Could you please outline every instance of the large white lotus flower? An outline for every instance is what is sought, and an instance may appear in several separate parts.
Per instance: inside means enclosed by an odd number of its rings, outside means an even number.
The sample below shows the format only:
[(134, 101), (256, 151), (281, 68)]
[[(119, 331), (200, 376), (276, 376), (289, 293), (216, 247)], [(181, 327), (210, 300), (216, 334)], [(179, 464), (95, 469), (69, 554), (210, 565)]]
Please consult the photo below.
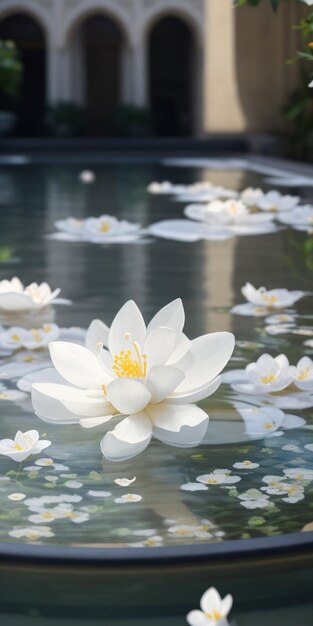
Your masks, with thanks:
[(273, 218), (273, 214), (257, 213), (250, 213), (249, 209), (246, 204), (239, 200), (230, 199), (225, 201), (214, 201), (204, 205), (199, 205), (192, 204), (187, 206), (184, 211), (185, 215), (191, 219), (203, 222), (212, 226), (227, 227), (234, 234), (261, 234), (275, 229), (272, 223)]
[(47, 440), (40, 440), (38, 431), (34, 430), (30, 430), (23, 433), (19, 430), (16, 434), (14, 440), (8, 439), (4, 439), (0, 441), (0, 454), (8, 457), (17, 462), (22, 462), (30, 456), (35, 454), (39, 454), (43, 450), (51, 445), (51, 442)]
[(289, 211), (293, 210), (298, 205), (300, 198), (297, 196), (287, 195), (283, 195), (277, 191), (270, 191), (266, 193), (255, 203), (258, 209), (262, 211), (278, 212)]
[(118, 220), (114, 217), (109, 215), (102, 215), (99, 217), (91, 217), (84, 219), (78, 219), (71, 217), (55, 222), (56, 227), (60, 232), (49, 236), (49, 238), (66, 241), (83, 241), (100, 244), (119, 243), (130, 243), (136, 241), (141, 234), (141, 224), (131, 223), (125, 220)]
[(299, 389), (310, 392), (313, 391), (313, 360), (306, 356), (301, 358), (296, 366), (290, 366), (290, 372), (292, 376), (292, 381), (295, 386)]
[[(49, 382), (49, 371), (47, 375), (47, 381), (33, 384), (32, 397), (35, 413), (44, 420), (66, 424), (78, 423), (87, 428), (108, 422), (115, 414), (128, 416), (102, 439), (101, 448), (105, 457), (112, 460), (128, 459), (138, 454), (148, 446), (152, 435), (171, 445), (185, 447), (198, 444), (204, 436), (208, 421), (208, 415), (198, 407), (191, 404), (212, 394), (220, 384), (219, 374), (229, 360), (234, 347), (234, 336), (227, 332), (209, 334), (190, 341), (182, 332), (184, 324), (184, 309), (180, 300), (175, 300), (160, 310), (146, 327), (141, 312), (133, 301), (128, 301), (117, 314), (109, 330), (104, 325), (102, 338), (101, 323), (96, 321), (89, 333), (87, 347), (65, 342), (53, 342), (50, 346), (50, 352), (53, 363), (60, 377), (60, 383)], [(108, 351), (103, 347), (107, 341)]]
[(4, 280), (0, 281), (0, 312), (22, 312), (41, 309), (48, 306), (53, 303), (64, 303), (65, 301), (57, 298), (60, 292), (60, 288), (56, 289), (52, 292), (50, 286), (44, 282), (40, 284), (32, 283), (25, 287), (17, 277), (15, 277), (11, 280)]
[(188, 613), (186, 617), (188, 623), (192, 626), (213, 626), (216, 624), (222, 624), (226, 619), (232, 607), (233, 599), (229, 593), (223, 600), (220, 596), (217, 590), (213, 587), (211, 587), (205, 592), (201, 598), (200, 603), (201, 610), (194, 610)]

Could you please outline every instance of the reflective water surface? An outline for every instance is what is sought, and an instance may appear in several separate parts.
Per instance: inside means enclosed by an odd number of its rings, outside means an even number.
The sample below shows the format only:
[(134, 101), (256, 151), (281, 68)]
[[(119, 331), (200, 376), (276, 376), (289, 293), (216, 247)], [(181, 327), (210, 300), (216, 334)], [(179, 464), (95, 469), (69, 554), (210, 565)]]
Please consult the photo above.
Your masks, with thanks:
[[(1, 399), (1, 438), (12, 438), (17, 430), (36, 429), (53, 443), (47, 451), (23, 463), (22, 468), (6, 457), (0, 457), (0, 542), (116, 547), (175, 546), (279, 535), (313, 528), (313, 488), (312, 403), (281, 398), (273, 404), (285, 410), (285, 418), (277, 421), (271, 399), (262, 403), (269, 407), (261, 426), (252, 428), (249, 416), (254, 414), (257, 402), (236, 392), (226, 383), (201, 405), (211, 417), (204, 443), (193, 449), (172, 448), (154, 440), (143, 454), (130, 461), (112, 464), (103, 460), (99, 444), (106, 427), (87, 430), (74, 426), (54, 426), (41, 422), (33, 413), (28, 394), (22, 394), (13, 401), (7, 401), (6, 392), (16, 388), (16, 381), (3, 380)], [(160, 307), (177, 297), (182, 297), (186, 313), (186, 332), (189, 337), (226, 329), (235, 333), (237, 345), (228, 369), (241, 369), (266, 351), (275, 356), (283, 352), (294, 365), (304, 355), (313, 355), (313, 348), (303, 345), (313, 332), (312, 296), (304, 297), (291, 308), (296, 320), (291, 330), (281, 335), (268, 335), (264, 317), (243, 317), (230, 313), (231, 306), (245, 301), (239, 290), (248, 281), (256, 286), (279, 287), (308, 291), (312, 288), (313, 236), (287, 229), (265, 236), (236, 237), (227, 241), (185, 243), (147, 237), (133, 244), (95, 245), (89, 243), (53, 241), (46, 237), (54, 231), (54, 221), (71, 216), (82, 218), (106, 213), (146, 226), (161, 219), (181, 218), (185, 204), (165, 195), (149, 195), (145, 189), (152, 179), (188, 183), (204, 179), (239, 191), (248, 185), (270, 189), (262, 174), (245, 171), (171, 166), (148, 162), (96, 163), (92, 167), (97, 179), (87, 186), (78, 180), (79, 171), (90, 166), (89, 160), (67, 164), (61, 158), (53, 163), (0, 166), (0, 279), (17, 275), (25, 283), (47, 281), (53, 288), (61, 286), (63, 297), (72, 299), (72, 306), (57, 307), (54, 320), (61, 327), (87, 327), (93, 318), (99, 318), (109, 324), (122, 304), (131, 297), (136, 301), (148, 321)], [(35, 537), (13, 533), (33, 525), (51, 530)], [(67, 504), (69, 515), (55, 519), (51, 511), (60, 503)], [(286, 485), (269, 493), (269, 476)], [(300, 193), (307, 203), (313, 190), (292, 188), (291, 193)], [(114, 480), (137, 477), (128, 487), (119, 486)], [(132, 502), (121, 498), (128, 493), (140, 496)], [(9, 498), (14, 492), (26, 496), (18, 500)], [(40, 519), (35, 519), (38, 506), (44, 509)], [(2, 356), (1, 363), (6, 364), (15, 359)], [(34, 501), (48, 495), (50, 500)]]

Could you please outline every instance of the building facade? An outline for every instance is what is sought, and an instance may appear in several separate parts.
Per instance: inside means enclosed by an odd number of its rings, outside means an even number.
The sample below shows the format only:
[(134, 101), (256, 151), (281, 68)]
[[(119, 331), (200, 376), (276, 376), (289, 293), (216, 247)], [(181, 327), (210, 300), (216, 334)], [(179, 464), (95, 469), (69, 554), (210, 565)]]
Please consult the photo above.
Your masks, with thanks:
[(281, 109), (299, 79), (298, 66), (287, 66), (284, 61), (293, 55), (298, 45), (298, 33), (291, 29), (305, 11), (302, 5), (292, 2), (284, 2), (276, 16), (266, 4), (256, 9), (246, 7), (235, 11), (230, 0), (0, 0), (0, 38), (14, 40), (20, 49), (24, 67), (20, 109), (20, 126), (27, 134), (40, 132), (40, 122), (45, 106), (60, 103), (71, 103), (81, 106), (86, 112), (89, 135), (113, 135), (117, 112), (121, 105), (131, 105), (140, 109), (149, 108), (152, 112), (154, 132), (158, 135), (190, 135), (203, 136), (209, 133), (266, 132), (281, 129)]

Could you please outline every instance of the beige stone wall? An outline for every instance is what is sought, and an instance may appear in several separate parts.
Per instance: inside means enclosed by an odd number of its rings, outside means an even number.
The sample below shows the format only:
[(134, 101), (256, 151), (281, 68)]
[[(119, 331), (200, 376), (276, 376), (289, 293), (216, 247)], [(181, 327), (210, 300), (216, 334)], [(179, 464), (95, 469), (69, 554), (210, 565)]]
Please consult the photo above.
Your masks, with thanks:
[(204, 116), (203, 125), (206, 132), (264, 132), (281, 130), (284, 124), (282, 110), (290, 94), (299, 83), (300, 65), (287, 65), (286, 60), (294, 55), (296, 50), (302, 47), (301, 34), (292, 28), (309, 11), (307, 7), (289, 0), (284, 1), (276, 14), (267, 3), (262, 3), (258, 8), (244, 7), (235, 10), (231, 5), (230, 0), (207, 0), (206, 11), (206, 27), (207, 37), (205, 51), (205, 79)]

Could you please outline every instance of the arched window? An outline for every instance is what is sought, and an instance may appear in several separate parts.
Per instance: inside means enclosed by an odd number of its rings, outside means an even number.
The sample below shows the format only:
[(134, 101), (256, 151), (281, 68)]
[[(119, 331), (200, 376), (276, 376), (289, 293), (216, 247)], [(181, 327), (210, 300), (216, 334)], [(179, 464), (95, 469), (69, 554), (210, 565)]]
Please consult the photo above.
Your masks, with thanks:
[(124, 39), (122, 31), (117, 23), (109, 17), (102, 14), (95, 14), (85, 19), (76, 30), (74, 34), (74, 47), (73, 62), (76, 67), (74, 72), (80, 85), (81, 93), (77, 96), (86, 110), (87, 122), (87, 131), (89, 135), (100, 136), (109, 136), (114, 134), (116, 113), (121, 97), (121, 74), (122, 54)]
[(0, 20), (0, 39), (14, 41), (19, 51), (23, 69), (20, 92), (17, 98), (13, 100), (3, 95), (0, 96), (0, 110), (14, 110), (18, 117), (15, 134), (35, 136), (42, 133), (45, 103), (46, 83), (46, 69), (45, 36), (43, 30), (36, 20), (24, 13), (16, 13)]
[(193, 33), (189, 26), (181, 19), (175, 16), (167, 16), (160, 19), (152, 28), (149, 41), (149, 93), (155, 131), (157, 135), (166, 136), (179, 136), (192, 134), (194, 125), (194, 106), (193, 102), (196, 97), (195, 90), (195, 45)]

